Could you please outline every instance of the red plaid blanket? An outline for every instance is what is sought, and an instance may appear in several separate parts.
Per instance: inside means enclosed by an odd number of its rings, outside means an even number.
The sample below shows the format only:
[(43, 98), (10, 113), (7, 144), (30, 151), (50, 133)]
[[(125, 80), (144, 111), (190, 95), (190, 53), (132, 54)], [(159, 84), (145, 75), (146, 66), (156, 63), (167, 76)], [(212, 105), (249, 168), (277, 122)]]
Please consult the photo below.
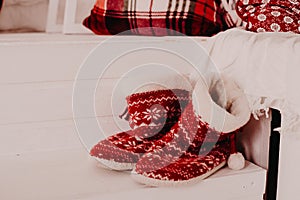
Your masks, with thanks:
[[(228, 14), (221, 5), (221, 0), (98, 0), (91, 12), (90, 16), (84, 20), (83, 24), (97, 34), (117, 34), (127, 30), (131, 30), (130, 34), (153, 35), (176, 35), (176, 31), (188, 35), (199, 35), (210, 36), (227, 29), (233, 25), (231, 20)], [(163, 28), (161, 29), (154, 29), (153, 27)], [(137, 29), (139, 28), (148, 28), (146, 29)]]
[(300, 33), (300, 0), (239, 0), (237, 4), (237, 12), (238, 14), (246, 24), (246, 29), (255, 32), (289, 32)]

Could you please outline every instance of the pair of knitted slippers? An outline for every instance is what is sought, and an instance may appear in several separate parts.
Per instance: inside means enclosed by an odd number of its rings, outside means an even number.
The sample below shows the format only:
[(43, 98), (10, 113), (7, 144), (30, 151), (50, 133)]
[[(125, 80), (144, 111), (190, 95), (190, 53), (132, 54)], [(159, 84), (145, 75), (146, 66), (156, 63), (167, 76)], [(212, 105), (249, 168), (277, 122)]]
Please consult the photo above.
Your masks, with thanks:
[[(125, 118), (129, 120), (129, 124), (132, 129), (125, 132), (118, 133), (107, 138), (101, 141), (91, 149), (90, 155), (94, 157), (100, 162), (102, 166), (115, 170), (132, 170), (132, 175), (133, 179), (141, 183), (153, 186), (174, 185), (197, 182), (209, 176), (224, 166), (228, 162), (229, 167), (236, 169), (240, 169), (244, 167), (244, 159), (242, 155), (236, 152), (235, 143), (235, 134), (239, 128), (243, 126), (249, 119), (250, 113), (247, 100), (244, 94), (234, 83), (222, 80), (222, 89), (216, 84), (210, 88), (201, 80), (195, 84), (192, 92), (182, 89), (164, 89), (140, 92), (131, 95), (126, 98), (128, 106)], [(214, 101), (211, 97), (212, 92), (217, 96)]]

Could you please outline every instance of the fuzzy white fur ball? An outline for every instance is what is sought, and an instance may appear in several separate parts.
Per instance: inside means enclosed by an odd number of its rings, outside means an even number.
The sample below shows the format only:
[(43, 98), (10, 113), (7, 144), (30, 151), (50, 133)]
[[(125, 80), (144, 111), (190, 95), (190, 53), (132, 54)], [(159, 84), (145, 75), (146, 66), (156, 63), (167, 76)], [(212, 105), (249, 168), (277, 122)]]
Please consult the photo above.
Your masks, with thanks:
[(244, 168), (245, 166), (245, 161), (244, 156), (240, 153), (239, 152), (237, 153), (231, 154), (229, 158), (227, 163), (229, 168), (233, 170), (240, 170)]

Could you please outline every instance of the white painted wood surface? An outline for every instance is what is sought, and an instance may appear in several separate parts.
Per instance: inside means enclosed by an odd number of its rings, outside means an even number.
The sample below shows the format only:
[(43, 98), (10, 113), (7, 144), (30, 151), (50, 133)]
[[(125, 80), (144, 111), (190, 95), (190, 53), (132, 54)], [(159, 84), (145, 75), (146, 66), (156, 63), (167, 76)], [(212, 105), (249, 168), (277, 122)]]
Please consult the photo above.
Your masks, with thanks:
[(258, 121), (252, 117), (251, 118), (250, 120), (243, 129), (241, 133), (237, 135), (238, 147), (240, 151), (244, 153), (244, 156), (252, 160), (250, 161), (266, 169), (268, 168), (269, 146), (269, 139), (271, 131), (271, 117), (267, 118), (264, 116), (262, 117), (261, 117), (259, 121)]
[(65, 2), (63, 2), (65, 0), (49, 0), (48, 11), (46, 27), (46, 32), (49, 33), (53, 33), (62, 32), (63, 24), (59, 24), (58, 21), (58, 19), (59, 7), (61, 3), (64, 5)]
[[(95, 2), (93, 0), (70, 0), (66, 0), (65, 13), (64, 17), (63, 32), (65, 34), (91, 33), (89, 34), (93, 33), (88, 29), (83, 26), (82, 23), (85, 17), (89, 16), (90, 12), (93, 7)], [(77, 18), (81, 19), (78, 21), (76, 21), (76, 17)], [(78, 14), (77, 12), (78, 10), (82, 11)], [(81, 5), (80, 2), (80, 1), (81, 1)]]
[[(89, 157), (77, 133), (72, 114), (72, 91), (75, 78), (80, 65), (91, 50), (108, 37), (84, 36), (72, 36), (33, 34), (14, 34), (10, 35), (1, 35), (0, 42), (1, 61), (0, 74), (0, 92), (1, 96), (0, 113), (0, 199), (114, 199), (119, 198), (132, 199), (149, 198), (163, 199), (171, 195), (173, 199), (193, 198), (197, 196), (212, 199), (242, 199), (261, 200), (264, 191), (265, 177), (265, 170), (250, 163), (245, 170), (235, 172), (225, 168), (202, 183), (186, 188), (170, 189), (150, 188), (134, 183), (127, 174), (103, 170), (95, 167), (95, 163)], [(138, 64), (134, 56), (129, 55), (127, 61), (121, 60), (115, 63), (115, 69), (107, 72), (96, 91), (96, 115), (106, 137), (121, 130), (116, 123), (118, 112), (112, 114), (110, 100), (102, 96), (111, 96), (114, 84), (116, 84), (122, 72), (128, 70), (132, 64)], [(160, 57), (163, 63), (166, 56), (170, 56), (175, 68), (188, 71), (189, 67), (186, 62), (171, 55), (161, 54)], [(155, 39), (142, 36), (142, 42), (175, 42), (177, 37)], [(124, 44), (134, 42), (134, 37), (121, 37), (117, 39)], [(84, 115), (78, 117), (85, 120), (87, 125), (94, 116)], [(203, 43), (206, 38), (197, 38), (196, 41)], [(93, 139), (95, 142), (104, 135), (100, 134)], [(140, 54), (140, 58), (147, 59)], [(92, 80), (81, 80), (88, 82)]]
[(164, 199), (168, 198), (180, 200), (184, 198), (194, 198), (196, 197), (214, 200), (223, 199), (229, 200), (238, 199), (244, 199), (252, 197), (261, 197), (250, 200), (261, 200), (264, 191), (265, 171), (255, 165), (248, 163), (245, 169), (237, 172), (224, 168), (209, 178), (197, 184), (189, 186), (174, 188), (154, 188), (148, 187), (135, 183), (130, 177), (129, 172), (119, 172), (106, 170), (96, 167), (96, 161), (89, 157), (87, 152), (81, 148), (73, 148), (50, 151), (44, 151), (3, 156), (0, 156), (1, 161), (0, 180), (0, 199), (18, 199), (28, 200), (37, 199), (61, 200), (72, 199), (137, 199)]
[(279, 166), (278, 182), (277, 199), (282, 200), (296, 199), (300, 196), (299, 185), (299, 181), (300, 173), (299, 169), (300, 161), (300, 150), (299, 152), (300, 137), (299, 133), (293, 132), (288, 133), (281, 133), (280, 142)]
[[(12, 124), (30, 122), (37, 122), (49, 120), (59, 120), (72, 119), (72, 103), (73, 81), (54, 81), (52, 82), (44, 82), (22, 83), (16, 84), (0, 85), (0, 89), (2, 97), (0, 108), (1, 111), (0, 116), (0, 125)], [(105, 79), (99, 83), (99, 86), (96, 91), (95, 100), (97, 111), (97, 116), (108, 116), (112, 115), (111, 104), (111, 98), (102, 98), (105, 97), (110, 97), (113, 91), (113, 89), (118, 79)], [(93, 116), (80, 116), (78, 117), (95, 117)], [(125, 109), (125, 100), (124, 98), (123, 106)], [(89, 82), (88, 80), (81, 82)], [(123, 110), (120, 110), (120, 114)]]

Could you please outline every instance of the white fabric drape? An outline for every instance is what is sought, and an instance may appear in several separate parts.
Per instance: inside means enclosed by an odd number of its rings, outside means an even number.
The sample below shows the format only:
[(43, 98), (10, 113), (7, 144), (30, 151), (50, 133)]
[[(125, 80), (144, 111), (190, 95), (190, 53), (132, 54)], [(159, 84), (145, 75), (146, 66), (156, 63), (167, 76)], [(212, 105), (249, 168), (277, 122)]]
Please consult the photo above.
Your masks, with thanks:
[(254, 117), (259, 117), (261, 113), (267, 113), (269, 107), (279, 109), (283, 116), (282, 129), (287, 130), (296, 129), (300, 129), (299, 117), (300, 115), (300, 77), (300, 35), (289, 33), (253, 33), (237, 28), (220, 33), (213, 37), (208, 39), (204, 45), (213, 60), (222, 73), (226, 74), (233, 78), (247, 94)]

